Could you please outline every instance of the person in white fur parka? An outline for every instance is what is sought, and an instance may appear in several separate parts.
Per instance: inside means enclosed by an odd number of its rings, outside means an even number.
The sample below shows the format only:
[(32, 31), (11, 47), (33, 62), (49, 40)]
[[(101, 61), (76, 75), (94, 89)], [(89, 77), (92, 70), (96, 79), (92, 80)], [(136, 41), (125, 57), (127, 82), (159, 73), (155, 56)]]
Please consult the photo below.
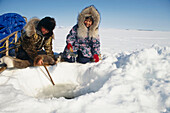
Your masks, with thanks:
[[(78, 21), (76, 25), (72, 28), (67, 36), (66, 42), (67, 44), (64, 50), (64, 60), (72, 63), (76, 61), (80, 63), (86, 63), (92, 61), (98, 62), (99, 61), (100, 49), (100, 43), (98, 31), (100, 20), (100, 15), (97, 9), (92, 5), (88, 7), (87, 7), (84, 9), (82, 11), (78, 16)], [(78, 55), (79, 56), (75, 59), (71, 57), (74, 57), (70, 55), (70, 52), (72, 52)]]

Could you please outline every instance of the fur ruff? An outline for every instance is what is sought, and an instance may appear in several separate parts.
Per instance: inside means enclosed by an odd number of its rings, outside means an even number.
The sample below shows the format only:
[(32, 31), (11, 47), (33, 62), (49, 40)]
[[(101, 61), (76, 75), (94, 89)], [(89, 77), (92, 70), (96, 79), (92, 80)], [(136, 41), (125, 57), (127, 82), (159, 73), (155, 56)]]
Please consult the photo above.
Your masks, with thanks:
[(32, 18), (26, 25), (24, 28), (25, 28), (26, 35), (29, 37), (30, 37), (36, 33), (36, 28), (40, 20), (41, 19), (36, 18)]
[(14, 58), (10, 56), (5, 56), (0, 59), (1, 63), (5, 63), (7, 66), (7, 68), (25, 68), (31, 65), (29, 61), (27, 60), (22, 60), (15, 58)]
[(78, 35), (77, 33), (78, 37), (83, 38), (87, 37), (88, 35), (88, 30), (84, 23), (86, 17), (88, 16), (92, 16), (92, 17), (94, 21), (95, 22), (91, 25), (93, 26), (90, 26), (89, 31), (89, 36), (90, 38), (94, 37), (92, 38), (97, 38), (98, 36), (98, 29), (100, 21), (100, 15), (97, 9), (93, 6), (90, 6), (86, 8), (82, 10), (82, 11), (78, 16), (78, 30), (77, 28)]

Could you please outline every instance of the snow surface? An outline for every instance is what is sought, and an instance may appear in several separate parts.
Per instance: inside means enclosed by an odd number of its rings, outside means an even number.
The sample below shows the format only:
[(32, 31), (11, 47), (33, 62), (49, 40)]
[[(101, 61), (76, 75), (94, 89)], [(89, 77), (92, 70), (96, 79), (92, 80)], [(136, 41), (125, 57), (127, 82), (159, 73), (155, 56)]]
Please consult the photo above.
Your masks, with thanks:
[[(45, 67), (30, 67), (23, 69), (8, 69), (1, 73), (0, 74), (0, 112), (3, 113), (72, 113), (170, 113), (170, 32), (154, 31), (123, 30), (112, 29), (100, 29), (102, 61), (95, 63), (90, 63), (84, 64), (63, 62), (53, 66), (49, 66), (48, 69), (56, 85), (53, 86), (44, 68)], [(66, 35), (72, 27), (66, 28), (55, 28), (54, 51), (58, 53), (64, 51)]]

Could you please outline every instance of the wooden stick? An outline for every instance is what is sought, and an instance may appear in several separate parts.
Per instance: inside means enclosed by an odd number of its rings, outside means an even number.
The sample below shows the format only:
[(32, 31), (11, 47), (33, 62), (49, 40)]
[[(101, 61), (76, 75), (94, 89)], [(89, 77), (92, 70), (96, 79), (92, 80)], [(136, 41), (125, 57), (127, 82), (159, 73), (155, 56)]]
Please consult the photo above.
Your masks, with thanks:
[(7, 39), (6, 42), (6, 56), (9, 56), (9, 39)]
[(50, 79), (53, 85), (55, 85), (49, 72), (46, 66), (44, 65), (43, 65), (47, 72), (49, 77), (50, 77)]
[[(6, 56), (9, 56), (9, 38), (15, 34), (15, 44), (17, 40), (17, 35), (18, 31), (16, 31), (6, 37), (4, 39), (0, 40), (0, 43), (6, 40), (5, 44), (6, 42), (6, 48), (5, 53), (6, 51)], [(2, 50), (0, 53), (3, 53)]]
[[(12, 47), (9, 48), (8, 46), (8, 51), (15, 48), (14, 46)], [(3, 53), (7, 51), (7, 49), (0, 51), (0, 53)]]
[(14, 32), (1, 40), (0, 39), (0, 43), (3, 42), (3, 41), (8, 39), (16, 33), (19, 31), (16, 31)]
[(17, 42), (17, 38), (18, 34), (17, 36), (18, 30), (15, 34), (15, 43)]

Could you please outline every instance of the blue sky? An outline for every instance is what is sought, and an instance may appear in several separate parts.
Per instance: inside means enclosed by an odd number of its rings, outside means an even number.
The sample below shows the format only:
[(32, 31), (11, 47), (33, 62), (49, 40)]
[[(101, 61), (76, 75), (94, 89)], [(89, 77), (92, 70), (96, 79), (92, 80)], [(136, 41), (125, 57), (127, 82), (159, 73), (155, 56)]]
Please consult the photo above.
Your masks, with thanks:
[(101, 20), (100, 27), (105, 28), (127, 29), (140, 29), (153, 30), (170, 31), (170, 0), (0, 0), (0, 15), (1, 15), (5, 13), (18, 13), (22, 15), (27, 17), (29, 19), (32, 17), (44, 18), (42, 17), (49, 16), (54, 17), (56, 21), (58, 26), (72, 26), (76, 24), (77, 22), (77, 17), (79, 12), (84, 8), (90, 5), (94, 5), (99, 11), (101, 15)]

